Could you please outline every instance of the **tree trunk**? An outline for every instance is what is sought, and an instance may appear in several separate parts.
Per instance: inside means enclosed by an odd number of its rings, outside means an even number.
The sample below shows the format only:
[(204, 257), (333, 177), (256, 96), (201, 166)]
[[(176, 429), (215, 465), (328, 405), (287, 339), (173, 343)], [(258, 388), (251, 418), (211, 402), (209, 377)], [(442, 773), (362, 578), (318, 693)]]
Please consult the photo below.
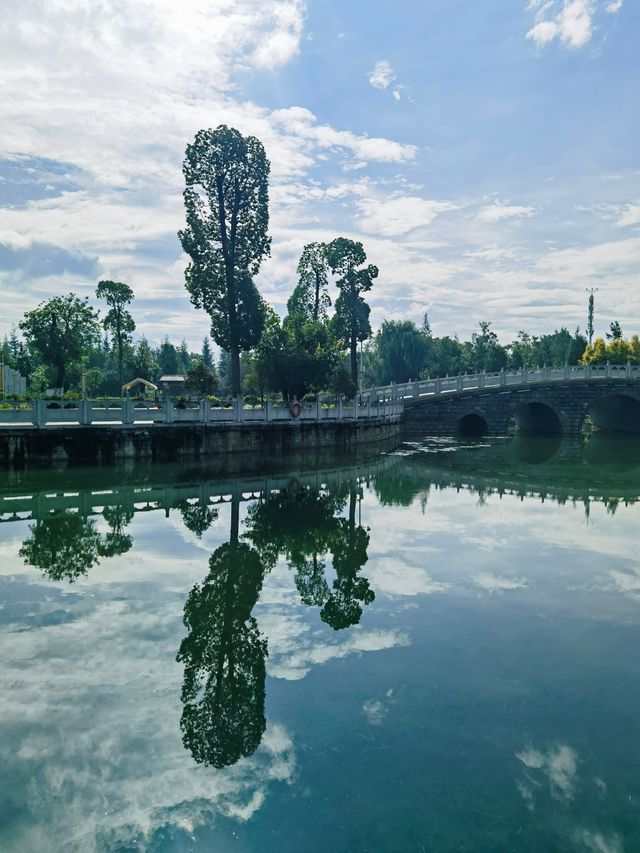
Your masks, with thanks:
[(318, 270), (315, 270), (315, 293), (314, 310), (313, 319), (317, 322), (319, 314), (319, 307), (320, 285), (320, 274)]
[(355, 335), (351, 336), (350, 349), (351, 375), (352, 381), (357, 392), (358, 384), (358, 375), (357, 352), (357, 339)]
[(240, 354), (238, 346), (233, 342), (230, 347), (230, 378), (231, 394), (233, 398), (239, 397), (241, 385), (240, 376)]
[(236, 546), (237, 546), (239, 537), (239, 497), (237, 494), (233, 494), (231, 504), (230, 533), (230, 544)]
[(56, 388), (60, 388), (64, 389), (64, 384), (66, 373), (65, 365), (63, 361), (56, 366)]
[(235, 206), (231, 215), (231, 233), (227, 236), (226, 225), (226, 213), (224, 199), (223, 178), (220, 174), (216, 178), (218, 209), (218, 216), (220, 235), (225, 263), (226, 295), (229, 330), (229, 347), (231, 375), (230, 380), (232, 398), (240, 395), (240, 350), (238, 342), (237, 317), (236, 310), (235, 265), (235, 246), (237, 219), (240, 201), (236, 182)]
[(355, 530), (356, 522), (357, 495), (357, 491), (356, 487), (352, 485), (349, 491), (349, 528), (351, 533)]
[(122, 338), (120, 333), (118, 339), (118, 358), (119, 374), (119, 378), (120, 388), (122, 388), (123, 382), (123, 355)]

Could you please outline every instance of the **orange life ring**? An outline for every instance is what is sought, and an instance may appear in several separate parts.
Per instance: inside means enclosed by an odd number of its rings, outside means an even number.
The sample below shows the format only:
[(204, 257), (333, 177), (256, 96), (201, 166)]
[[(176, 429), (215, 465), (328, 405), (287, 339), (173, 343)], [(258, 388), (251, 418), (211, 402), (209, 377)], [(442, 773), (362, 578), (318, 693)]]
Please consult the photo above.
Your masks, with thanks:
[(298, 418), (301, 413), (303, 408), (301, 403), (297, 401), (294, 401), (289, 403), (289, 409), (291, 414), (294, 418)]

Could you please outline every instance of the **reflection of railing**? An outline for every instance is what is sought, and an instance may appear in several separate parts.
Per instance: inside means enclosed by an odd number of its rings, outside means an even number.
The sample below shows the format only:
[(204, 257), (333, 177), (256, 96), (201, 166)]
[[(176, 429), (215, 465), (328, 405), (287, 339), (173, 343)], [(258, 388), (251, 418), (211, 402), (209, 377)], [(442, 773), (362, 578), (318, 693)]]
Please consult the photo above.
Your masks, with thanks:
[(373, 388), (362, 392), (362, 397), (377, 402), (381, 400), (393, 401), (448, 396), (474, 391), (507, 387), (527, 386), (542, 383), (549, 383), (607, 379), (615, 379), (640, 380), (640, 366), (630, 365), (591, 365), (556, 368), (552, 367), (526, 368), (513, 372), (502, 371), (495, 373), (484, 373), (415, 381)]
[(59, 512), (74, 511), (85, 517), (101, 514), (105, 507), (118, 506), (137, 512), (157, 510), (167, 511), (186, 501), (194, 501), (204, 506), (228, 503), (235, 497), (241, 502), (255, 500), (265, 495), (288, 488), (306, 486), (319, 490), (329, 487), (338, 489), (355, 481), (365, 481), (398, 462), (397, 457), (387, 456), (378, 461), (343, 468), (277, 476), (248, 477), (194, 483), (152, 486), (142, 485), (126, 485), (103, 489), (56, 492), (46, 490), (28, 493), (0, 494), (0, 522), (40, 519)]
[(275, 406), (268, 401), (262, 406), (246, 408), (241, 401), (234, 401), (229, 407), (218, 407), (205, 400), (198, 404), (175, 404), (170, 399), (159, 405), (136, 402), (127, 398), (107, 406), (102, 402), (85, 399), (75, 402), (52, 403), (39, 398), (29, 403), (11, 403), (0, 409), (0, 425), (43, 427), (49, 425), (134, 425), (188, 423), (207, 424), (236, 424), (322, 422), (340, 422), (372, 419), (397, 420), (403, 412), (403, 401), (382, 398), (375, 401), (369, 397), (366, 401), (344, 403), (339, 399), (335, 405), (327, 405), (319, 401), (312, 404), (295, 403), (289, 406)]

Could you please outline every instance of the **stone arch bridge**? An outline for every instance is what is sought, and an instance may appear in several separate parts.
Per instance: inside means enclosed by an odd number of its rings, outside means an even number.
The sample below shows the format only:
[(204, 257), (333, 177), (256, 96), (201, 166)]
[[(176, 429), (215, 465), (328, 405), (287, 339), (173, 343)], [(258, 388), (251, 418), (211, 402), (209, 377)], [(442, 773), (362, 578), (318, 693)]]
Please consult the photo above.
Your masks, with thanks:
[(420, 381), (372, 389), (364, 394), (373, 400), (404, 400), (407, 429), (435, 435), (467, 434), (471, 435), (506, 434), (514, 426), (524, 432), (579, 435), (588, 419), (599, 429), (611, 432), (640, 433), (640, 368), (632, 365), (585, 366), (581, 367), (524, 369), (513, 373), (506, 372)]

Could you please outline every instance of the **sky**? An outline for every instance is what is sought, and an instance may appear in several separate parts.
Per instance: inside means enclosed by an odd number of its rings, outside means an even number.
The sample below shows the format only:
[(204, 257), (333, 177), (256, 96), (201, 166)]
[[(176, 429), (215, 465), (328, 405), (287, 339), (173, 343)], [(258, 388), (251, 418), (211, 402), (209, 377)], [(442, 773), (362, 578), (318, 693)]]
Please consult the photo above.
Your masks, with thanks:
[(385, 319), (421, 320), (427, 310), (435, 333), (468, 336), (480, 320), (489, 320), (505, 342), (524, 329), (536, 333), (586, 325), (587, 288), (596, 288), (596, 333), (618, 319), (626, 335), (640, 332), (640, 101), (638, 46), (640, 7), (631, 0), (427, 0), (103, 0), (0, 0), (0, 337), (41, 301), (69, 290), (93, 298), (97, 282), (105, 277), (128, 282), (137, 296), (132, 308), (138, 331), (157, 344), (166, 333), (198, 349), (209, 328), (206, 314), (192, 307), (184, 286), (185, 259), (176, 236), (184, 221), (182, 163), (185, 148), (199, 129), (226, 123), (261, 139), (271, 162), (270, 211), (271, 257), (264, 262), (256, 281), (265, 299), (282, 314), (296, 282), (296, 264), (305, 243), (344, 235), (360, 241), (380, 273), (370, 294), (374, 329)]

